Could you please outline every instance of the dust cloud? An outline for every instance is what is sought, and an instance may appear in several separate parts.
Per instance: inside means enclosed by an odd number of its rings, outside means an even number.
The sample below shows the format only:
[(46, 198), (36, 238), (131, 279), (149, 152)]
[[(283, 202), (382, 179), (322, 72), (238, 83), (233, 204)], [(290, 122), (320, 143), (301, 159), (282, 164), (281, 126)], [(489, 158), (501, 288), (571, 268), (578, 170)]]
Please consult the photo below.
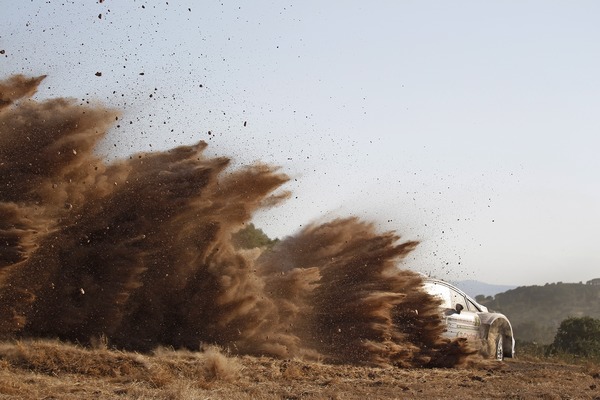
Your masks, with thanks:
[(0, 338), (50, 337), (87, 344), (101, 338), (117, 348), (146, 352), (160, 345), (194, 349), (214, 343), (240, 354), (314, 358), (331, 362), (405, 366), (453, 366), (473, 352), (462, 342), (442, 339), (436, 301), (421, 290), (421, 276), (396, 267), (418, 243), (404, 242), (394, 233), (378, 233), (372, 224), (351, 217), (309, 226), (266, 250), (240, 250), (232, 244), (231, 236), (249, 222), (257, 208), (274, 206), (287, 196), (277, 191), (289, 178), (273, 166), (256, 164), (230, 171), (228, 157), (210, 158), (204, 155), (205, 142), (161, 152), (134, 154), (127, 159), (109, 163), (94, 153), (94, 148), (120, 116), (118, 110), (79, 104), (74, 100), (61, 98), (41, 101), (31, 99), (43, 77), (29, 78), (19, 75), (0, 82)]

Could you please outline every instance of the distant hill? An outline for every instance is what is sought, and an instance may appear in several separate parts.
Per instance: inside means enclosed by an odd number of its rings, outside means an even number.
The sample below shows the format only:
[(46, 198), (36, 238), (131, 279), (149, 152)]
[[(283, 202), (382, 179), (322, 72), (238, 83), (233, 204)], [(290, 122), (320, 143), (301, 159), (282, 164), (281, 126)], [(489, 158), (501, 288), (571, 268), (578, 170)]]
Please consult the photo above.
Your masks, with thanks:
[(451, 283), (459, 288), (469, 295), (473, 298), (478, 295), (490, 296), (494, 296), (499, 293), (516, 288), (516, 285), (500, 285), (490, 284), (474, 280), (465, 280), (461, 281), (451, 282)]
[(477, 296), (476, 300), (491, 309), (504, 313), (512, 323), (516, 339), (544, 344), (548, 344), (552, 342), (560, 322), (569, 317), (589, 316), (595, 318), (600, 318), (600, 285), (577, 283), (563, 283), (559, 282), (540, 286), (523, 286), (497, 294), (493, 297), (489, 296)]

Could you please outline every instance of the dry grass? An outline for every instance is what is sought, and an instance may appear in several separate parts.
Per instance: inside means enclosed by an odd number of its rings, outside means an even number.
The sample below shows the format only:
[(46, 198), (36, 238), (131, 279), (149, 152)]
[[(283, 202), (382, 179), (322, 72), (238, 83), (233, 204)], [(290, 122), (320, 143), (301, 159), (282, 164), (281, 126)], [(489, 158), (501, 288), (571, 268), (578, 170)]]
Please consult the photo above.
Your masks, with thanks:
[(488, 398), (550, 398), (561, 397), (594, 399), (600, 396), (600, 370), (581, 366), (525, 361), (511, 361), (504, 363), (475, 363), (463, 368), (406, 369), (324, 364), (296, 359), (282, 360), (265, 357), (233, 357), (217, 347), (208, 347), (200, 352), (183, 351), (160, 347), (151, 354), (140, 354), (112, 350), (105, 345), (89, 348), (47, 340), (25, 340), (14, 342), (0, 342), (0, 399), (184, 399), (326, 399), (463, 398), (479, 397)]
[[(117, 395), (128, 395), (134, 398), (158, 398), (174, 399), (195, 398), (198, 391), (209, 389), (216, 384), (233, 381), (238, 379), (242, 366), (237, 358), (226, 356), (216, 347), (209, 347), (203, 352), (176, 351), (163, 348), (159, 349), (152, 355), (129, 353), (108, 349), (105, 345), (90, 349), (50, 340), (26, 340), (28, 341), (5, 342), (0, 343), (0, 395), (24, 397), (24, 393), (29, 393), (29, 398), (36, 398), (45, 392), (61, 398), (79, 397), (83, 393), (98, 398), (108, 398)], [(65, 385), (69, 386), (69, 390), (63, 390)]]

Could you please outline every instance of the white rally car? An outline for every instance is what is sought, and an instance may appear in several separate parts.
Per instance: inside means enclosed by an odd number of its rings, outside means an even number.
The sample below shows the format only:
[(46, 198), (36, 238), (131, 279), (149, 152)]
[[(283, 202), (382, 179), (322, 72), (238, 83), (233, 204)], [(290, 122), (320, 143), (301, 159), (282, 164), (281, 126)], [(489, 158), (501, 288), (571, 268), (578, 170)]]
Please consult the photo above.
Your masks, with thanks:
[(515, 357), (515, 342), (512, 327), (508, 319), (502, 314), (490, 311), (484, 306), (478, 303), (459, 289), (444, 281), (427, 277), (424, 284), (425, 291), (442, 301), (441, 308), (442, 318), (446, 325), (446, 330), (442, 336), (450, 338), (464, 337), (478, 347), (485, 356), (492, 357), (498, 360), (502, 360), (506, 357)]

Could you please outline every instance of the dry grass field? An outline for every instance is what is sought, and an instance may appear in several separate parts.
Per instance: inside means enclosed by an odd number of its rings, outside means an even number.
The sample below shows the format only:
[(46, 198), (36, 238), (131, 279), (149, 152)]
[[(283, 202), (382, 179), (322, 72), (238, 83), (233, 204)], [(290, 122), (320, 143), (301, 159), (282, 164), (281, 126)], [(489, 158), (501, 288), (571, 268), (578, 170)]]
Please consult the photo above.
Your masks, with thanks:
[(384, 368), (350, 365), (335, 365), (297, 360), (283, 360), (265, 357), (231, 356), (218, 348), (210, 347), (201, 352), (179, 351), (161, 348), (150, 354), (142, 354), (110, 350), (101, 342), (91, 349), (55, 341), (38, 340), (34, 341), (1, 342), (0, 347), (0, 399), (256, 399), (384, 399), (429, 398), (600, 399), (600, 367), (592, 365), (577, 365), (543, 362), (539, 360), (510, 360), (503, 363), (477, 361), (463, 367), (451, 368)]

